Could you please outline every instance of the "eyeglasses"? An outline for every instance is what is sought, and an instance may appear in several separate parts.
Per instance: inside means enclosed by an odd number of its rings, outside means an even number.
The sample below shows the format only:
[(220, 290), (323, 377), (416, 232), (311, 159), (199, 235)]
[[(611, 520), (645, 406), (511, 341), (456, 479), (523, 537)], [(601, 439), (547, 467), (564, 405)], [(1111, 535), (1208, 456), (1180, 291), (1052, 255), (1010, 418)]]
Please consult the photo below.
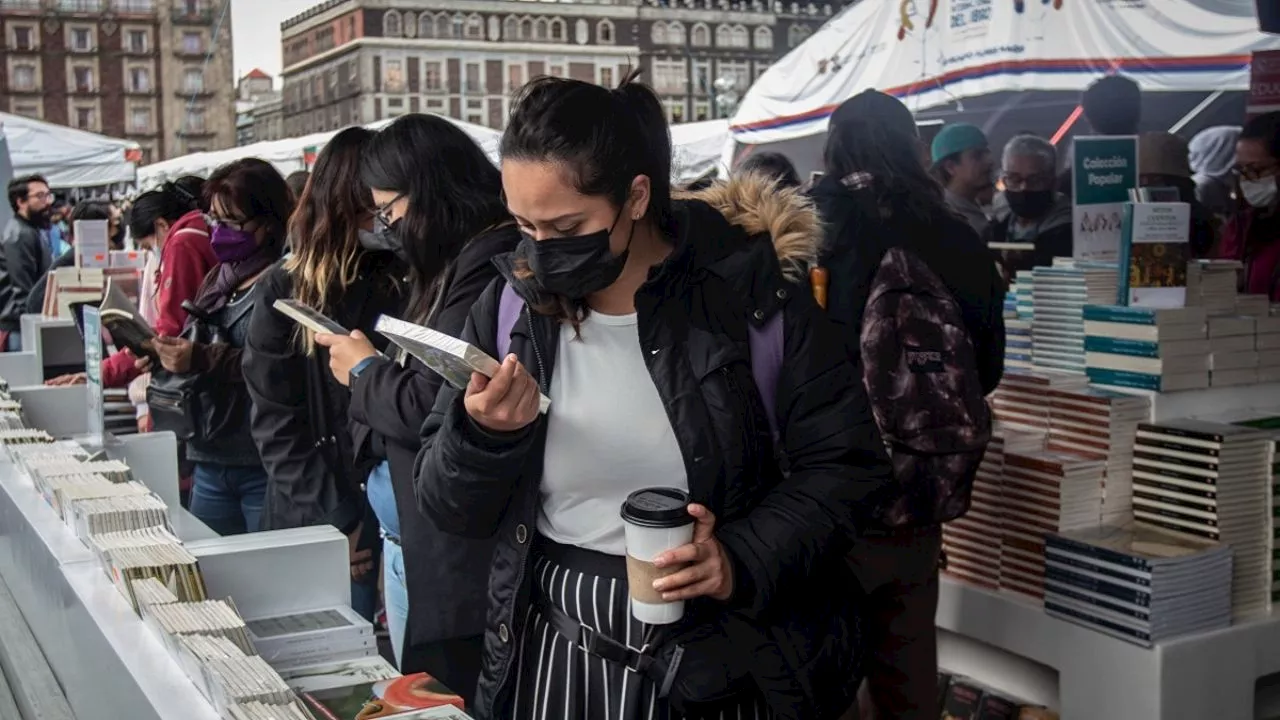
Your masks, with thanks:
[(242, 231), (246, 229), (248, 225), (253, 222), (250, 220), (237, 220), (221, 218), (215, 216), (211, 214), (206, 214), (203, 216), (206, 223), (211, 229), (217, 227), (226, 227), (235, 230)]
[(380, 227), (385, 229), (390, 227), (394, 221), (390, 216), (391, 208), (398, 202), (405, 197), (405, 193), (400, 193), (387, 203), (374, 208), (374, 219), (376, 224)]
[(51, 200), (55, 195), (50, 191), (41, 191), (43, 192), (29, 193), (28, 196), (28, 200)]
[(1013, 191), (1032, 190), (1042, 190), (1051, 189), (1055, 180), (1054, 176), (1044, 173), (1028, 175), (1024, 175), (1013, 173), (1004, 173), (1002, 178), (1005, 189)]
[(1272, 163), (1263, 165), (1253, 164), (1237, 165), (1232, 168), (1232, 172), (1242, 178), (1250, 181), (1263, 179), (1275, 175), (1280, 168), (1280, 165)]

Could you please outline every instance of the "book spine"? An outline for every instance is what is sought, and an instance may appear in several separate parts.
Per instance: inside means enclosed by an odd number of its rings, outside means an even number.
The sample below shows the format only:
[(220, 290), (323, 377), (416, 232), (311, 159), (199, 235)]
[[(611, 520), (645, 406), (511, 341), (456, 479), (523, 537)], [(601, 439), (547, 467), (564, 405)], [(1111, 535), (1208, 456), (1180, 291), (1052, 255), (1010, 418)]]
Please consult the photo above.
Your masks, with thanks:
[(1147, 390), (1160, 392), (1162, 384), (1162, 377), (1157, 375), (1091, 367), (1085, 370), (1090, 382), (1098, 384)]
[(1083, 309), (1083, 318), (1088, 321), (1111, 322), (1128, 324), (1151, 325), (1157, 324), (1157, 315), (1151, 308), (1120, 306), (1086, 305)]
[(1132, 202), (1125, 202), (1122, 217), (1122, 227), (1120, 247), (1119, 268), (1117, 275), (1117, 306), (1130, 306), (1130, 284), (1132, 273), (1132, 249), (1136, 204)]
[(1058, 534), (1051, 534), (1046, 537), (1046, 543), (1059, 548), (1064, 552), (1090, 559), (1098, 560), (1131, 568), (1144, 573), (1152, 573), (1153, 567), (1145, 559), (1106, 548), (1074, 540)]
[(1157, 434), (1178, 437), (1212, 443), (1223, 443), (1225, 439), (1223, 434), (1197, 431), (1182, 428), (1151, 423), (1140, 423), (1137, 430)]
[(1155, 342), (1096, 336), (1085, 336), (1084, 346), (1085, 352), (1105, 353), (1147, 358), (1160, 358), (1160, 343)]

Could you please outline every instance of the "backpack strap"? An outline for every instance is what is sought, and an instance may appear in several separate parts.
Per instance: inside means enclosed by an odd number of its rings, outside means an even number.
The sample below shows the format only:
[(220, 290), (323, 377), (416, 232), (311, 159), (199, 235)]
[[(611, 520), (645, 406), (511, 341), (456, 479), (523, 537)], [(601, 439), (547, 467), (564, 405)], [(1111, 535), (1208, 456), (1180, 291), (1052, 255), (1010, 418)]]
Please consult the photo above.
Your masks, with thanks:
[(497, 359), (500, 364), (509, 352), (511, 335), (524, 304), (510, 283), (505, 283), (502, 291), (498, 309), (496, 329), (496, 341)]

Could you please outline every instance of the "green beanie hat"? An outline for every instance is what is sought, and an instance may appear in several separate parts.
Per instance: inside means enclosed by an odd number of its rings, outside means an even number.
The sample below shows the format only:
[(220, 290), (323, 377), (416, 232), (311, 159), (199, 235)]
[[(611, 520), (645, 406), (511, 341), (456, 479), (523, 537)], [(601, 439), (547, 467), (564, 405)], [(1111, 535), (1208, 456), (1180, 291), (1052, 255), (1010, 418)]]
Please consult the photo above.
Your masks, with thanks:
[(931, 147), (931, 160), (935, 165), (944, 159), (963, 152), (970, 149), (988, 147), (988, 141), (984, 133), (976, 126), (964, 123), (946, 125), (933, 139)]

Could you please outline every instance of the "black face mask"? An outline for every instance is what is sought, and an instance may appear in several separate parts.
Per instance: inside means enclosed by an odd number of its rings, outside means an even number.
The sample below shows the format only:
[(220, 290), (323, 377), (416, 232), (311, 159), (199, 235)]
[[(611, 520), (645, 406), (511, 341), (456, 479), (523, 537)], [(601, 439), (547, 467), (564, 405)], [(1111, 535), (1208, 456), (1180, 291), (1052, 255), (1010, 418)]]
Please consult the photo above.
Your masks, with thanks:
[(516, 250), (517, 256), (526, 260), (542, 291), (575, 300), (580, 300), (613, 284), (620, 275), (626, 263), (631, 239), (629, 234), (626, 248), (618, 255), (613, 254), (610, 247), (611, 228), (580, 236), (551, 238), (539, 241), (527, 233), (522, 233), (522, 238)]
[(1020, 218), (1029, 219), (1039, 219), (1043, 217), (1052, 209), (1055, 198), (1054, 190), (1044, 190), (1042, 191), (1006, 191), (1005, 196), (1013, 213)]
[(402, 260), (407, 260), (403, 242), (401, 236), (401, 231), (403, 218), (399, 218), (389, 224), (375, 223), (376, 229), (372, 231), (359, 230), (359, 237), (360, 243), (365, 249), (373, 251), (389, 251), (394, 253)]

